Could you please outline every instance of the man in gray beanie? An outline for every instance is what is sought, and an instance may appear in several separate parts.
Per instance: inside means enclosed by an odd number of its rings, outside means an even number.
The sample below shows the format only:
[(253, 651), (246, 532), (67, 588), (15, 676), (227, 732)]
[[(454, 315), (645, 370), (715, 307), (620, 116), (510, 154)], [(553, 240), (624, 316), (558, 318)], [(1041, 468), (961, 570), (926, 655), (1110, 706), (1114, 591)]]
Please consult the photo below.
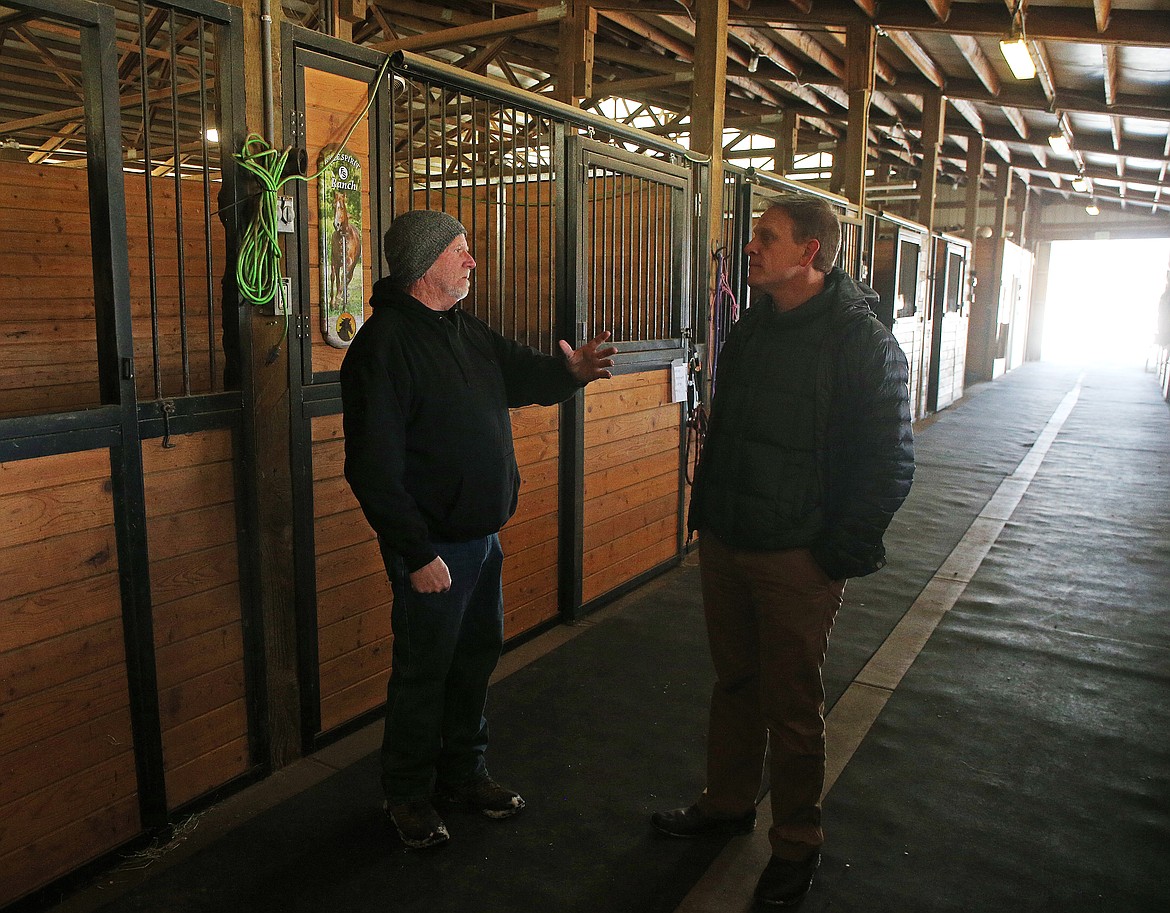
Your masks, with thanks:
[(446, 213), (417, 209), (394, 218), (383, 240), (389, 274), (374, 285), (370, 315), (351, 343), (341, 369), (347, 479), (378, 539), (393, 592), (393, 653), (381, 763), (387, 813), (408, 849), (445, 843), (450, 836), (433, 803), (436, 796), (500, 820), (524, 809), (522, 797), (491, 779), (484, 760), (489, 731), (484, 714), (488, 684), (503, 644), (502, 555), (497, 534), (516, 509), (520, 482), (513, 447), (509, 409), (535, 403), (553, 406), (595, 379), (610, 377), (616, 351), (606, 331), (577, 349), (561, 340), (561, 357), (550, 356), (505, 338), (456, 304), (468, 295), (474, 266), (463, 224)]

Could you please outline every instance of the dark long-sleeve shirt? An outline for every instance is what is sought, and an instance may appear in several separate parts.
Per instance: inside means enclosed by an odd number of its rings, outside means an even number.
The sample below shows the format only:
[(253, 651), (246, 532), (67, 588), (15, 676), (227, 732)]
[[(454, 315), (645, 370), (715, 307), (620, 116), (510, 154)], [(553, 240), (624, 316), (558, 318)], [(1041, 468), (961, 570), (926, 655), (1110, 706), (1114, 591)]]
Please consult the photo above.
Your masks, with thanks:
[(349, 347), (341, 369), (345, 443), (345, 475), (370, 525), (391, 549), (402, 556), (410, 572), (423, 567), (436, 557), (433, 541), (465, 541), (498, 532), (516, 510), (520, 480), (513, 447), (509, 408), (537, 403), (549, 406), (569, 398), (579, 387), (562, 358), (546, 355), (502, 336), (460, 308), (438, 313), (383, 280), (375, 285), (371, 303), (373, 311)]

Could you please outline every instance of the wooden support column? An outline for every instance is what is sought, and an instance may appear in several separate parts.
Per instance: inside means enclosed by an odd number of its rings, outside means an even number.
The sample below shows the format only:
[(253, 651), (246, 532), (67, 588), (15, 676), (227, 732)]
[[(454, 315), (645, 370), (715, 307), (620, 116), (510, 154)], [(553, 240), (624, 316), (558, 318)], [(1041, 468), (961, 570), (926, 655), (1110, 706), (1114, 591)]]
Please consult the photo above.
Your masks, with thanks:
[[(267, 750), (267, 761), (275, 770), (301, 755), (302, 740), (295, 601), (294, 592), (292, 474), (290, 448), (289, 340), (284, 338), (284, 321), (249, 308), (241, 343), (243, 370), (241, 385), (244, 399), (246, 448), (254, 477), (254, 553), (249, 556), (256, 576), (251, 619), (260, 629), (264, 677), (254, 690), (264, 702), (261, 715), (268, 723), (258, 740)], [(246, 123), (252, 130), (264, 122), (264, 71), (260, 30), (261, 6), (259, 0), (242, 0), (244, 31), (244, 80)], [(272, 72), (280, 73), (280, 4), (272, 1)], [(273, 100), (276, 135), (270, 139), (275, 148), (283, 147), (281, 93), (274, 89)], [(225, 307), (248, 307), (240, 301), (225, 302)], [(248, 180), (242, 180), (243, 191), (248, 191)]]
[(846, 161), (849, 153), (847, 140), (843, 137), (836, 140), (833, 165), (830, 176), (830, 193), (841, 194), (845, 184)]
[(584, 0), (569, 0), (569, 13), (560, 21), (560, 67), (557, 75), (554, 97), (564, 103), (578, 105), (585, 98), (592, 97), (593, 85), (594, 43), (597, 26), (597, 12)]
[(799, 116), (793, 109), (784, 109), (783, 118), (778, 131), (775, 136), (776, 148), (775, 169), (777, 173), (783, 175), (792, 171), (794, 167), (794, 162), (797, 152), (799, 125)]
[(722, 235), (723, 160), (722, 155), (726, 85), (728, 0), (699, 0), (695, 7), (696, 17), (696, 40), (694, 66), (695, 78), (693, 84), (691, 103), (691, 149), (700, 155), (710, 156), (706, 185), (701, 189), (706, 205), (707, 219), (705, 247), (701, 254), (706, 258), (719, 246)]
[(980, 136), (969, 137), (965, 171), (967, 176), (965, 229), (966, 237), (972, 242), (972, 263), (975, 263), (975, 251), (981, 241), (977, 236), (979, 198), (984, 157), (984, 139)]
[(986, 243), (980, 245), (976, 269), (978, 280), (969, 326), (966, 375), (968, 382), (988, 381), (994, 379), (994, 365), (999, 324), (999, 306), (1001, 294), (1006, 219), (1010, 189), (1010, 166), (1000, 163), (997, 167), (995, 187), (995, 214), (991, 228), (992, 232)]
[(364, 21), (366, 14), (366, 0), (333, 0), (332, 8), (335, 15), (334, 34), (341, 39), (349, 42), (353, 41), (353, 27), (355, 23)]
[(938, 171), (937, 166), (939, 151), (943, 138), (943, 130), (945, 115), (945, 98), (938, 89), (930, 89), (923, 94), (923, 128), (922, 132), (923, 158), (919, 190), (918, 221), (927, 227), (928, 231), (933, 230), (933, 220)]
[(842, 189), (844, 196), (860, 208), (864, 208), (868, 134), (868, 116), (874, 81), (876, 31), (871, 24), (851, 23), (847, 28), (846, 43), (847, 51), (845, 87), (848, 94), (848, 120), (846, 132), (846, 151), (843, 175), (844, 185)]

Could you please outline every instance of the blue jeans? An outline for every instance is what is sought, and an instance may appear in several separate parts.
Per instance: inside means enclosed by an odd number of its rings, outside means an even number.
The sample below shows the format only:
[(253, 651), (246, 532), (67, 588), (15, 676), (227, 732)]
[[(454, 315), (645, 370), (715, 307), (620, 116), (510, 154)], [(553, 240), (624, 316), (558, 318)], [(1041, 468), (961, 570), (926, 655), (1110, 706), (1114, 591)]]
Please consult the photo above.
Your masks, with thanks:
[(452, 585), (446, 593), (422, 594), (413, 590), (403, 559), (383, 547), (383, 556), (394, 594), (392, 613), (393, 647), (391, 676), (388, 684), (384, 738), (381, 752), (382, 786), (391, 805), (431, 798), (436, 783), (461, 785), (487, 774), (483, 756), (489, 737), (484, 712), (489, 681), (499, 659), (503, 643), (502, 552), (497, 535), (456, 543), (432, 543), (450, 570)]

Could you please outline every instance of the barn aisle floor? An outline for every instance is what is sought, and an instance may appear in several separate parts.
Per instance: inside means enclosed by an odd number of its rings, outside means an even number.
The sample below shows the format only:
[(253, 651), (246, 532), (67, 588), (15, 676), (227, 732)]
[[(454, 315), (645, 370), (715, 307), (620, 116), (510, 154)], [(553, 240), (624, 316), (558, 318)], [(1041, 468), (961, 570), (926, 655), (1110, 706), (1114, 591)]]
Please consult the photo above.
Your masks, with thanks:
[[(1027, 364), (923, 423), (917, 433), (918, 473), (911, 497), (886, 537), (891, 565), (875, 576), (850, 582), (826, 663), (830, 749), (824, 862), (803, 911), (975, 911), (1008, 909), (1150, 913), (1170, 909), (1170, 885), (1162, 871), (1170, 849), (1170, 419), (1152, 375), (1140, 370)], [(683, 565), (575, 626), (562, 626), (506, 655), (490, 700), (492, 772), (525, 794), (530, 808), (515, 820), (495, 822), (451, 811), (452, 844), (434, 853), (406, 854), (380, 819), (375, 753), (381, 726), (369, 727), (193, 818), (166, 851), (137, 855), (51, 909), (66, 913), (159, 911), (502, 911), (654, 913), (748, 910), (756, 876), (767, 857), (766, 827), (728, 842), (675, 842), (651, 834), (649, 811), (688, 802), (701, 786), (707, 692), (711, 683), (693, 554)]]

